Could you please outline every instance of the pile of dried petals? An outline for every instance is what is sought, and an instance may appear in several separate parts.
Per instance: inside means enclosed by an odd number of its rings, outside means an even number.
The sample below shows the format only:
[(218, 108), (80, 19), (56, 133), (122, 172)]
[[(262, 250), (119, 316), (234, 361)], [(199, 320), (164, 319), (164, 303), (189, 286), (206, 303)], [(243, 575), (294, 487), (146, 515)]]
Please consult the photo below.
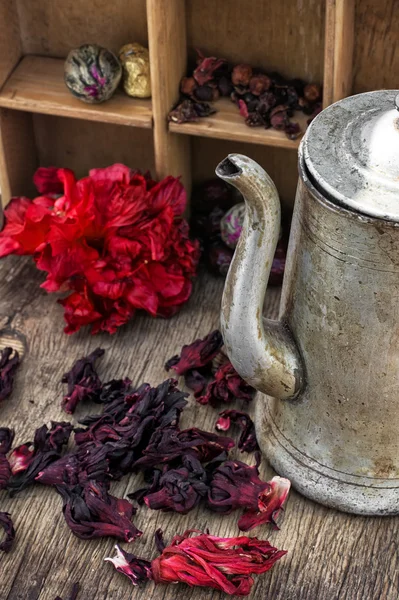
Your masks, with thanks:
[[(237, 373), (228, 359), (221, 351), (223, 340), (219, 330), (215, 330), (202, 339), (198, 339), (188, 345), (183, 346), (180, 355), (175, 355), (165, 363), (165, 368), (168, 372), (171, 368), (178, 375), (183, 375), (187, 387), (194, 391), (194, 395), (200, 404), (209, 404), (216, 407), (220, 402), (230, 403), (237, 399), (248, 401), (252, 400), (255, 390), (244, 381)], [(214, 358), (218, 359), (219, 365), (214, 369)]]
[(209, 103), (215, 101), (220, 97), (229, 97), (237, 106), (241, 115), (248, 126), (270, 128), (285, 132), (289, 139), (295, 139), (302, 133), (298, 123), (290, 120), (296, 110), (309, 115), (308, 123), (321, 111), (321, 88), (313, 83), (308, 84), (300, 79), (285, 79), (279, 72), (267, 73), (259, 69), (255, 69), (247, 64), (229, 65), (226, 60), (213, 57), (206, 57), (197, 49), (197, 63), (191, 74), (181, 80), (180, 87), (181, 97), (178, 104), (169, 114), (169, 120), (178, 123), (197, 121), (202, 117), (208, 116), (217, 110)]
[(59, 301), (65, 308), (66, 333), (72, 333), (87, 325), (91, 325), (93, 333), (104, 331), (112, 333), (131, 318), (137, 309), (143, 309), (153, 316), (171, 317), (189, 297), (199, 257), (198, 243), (189, 239), (188, 225), (182, 216), (186, 205), (186, 192), (178, 179), (169, 176), (157, 183), (149, 177), (120, 164), (116, 164), (107, 168), (91, 170), (87, 177), (77, 181), (73, 172), (67, 169), (41, 168), (35, 174), (34, 181), (40, 195), (33, 200), (23, 197), (13, 198), (4, 211), (5, 225), (0, 235), (0, 257), (10, 254), (32, 255), (38, 268), (48, 273), (42, 286), (47, 292), (70, 291), (70, 295)]
[[(259, 478), (259, 454), (255, 467), (229, 459), (229, 452), (234, 445), (233, 439), (196, 428), (181, 429), (179, 425), (180, 416), (187, 403), (186, 394), (180, 391), (172, 378), (155, 387), (145, 383), (135, 389), (128, 378), (102, 383), (93, 363), (104, 353), (99, 347), (88, 356), (78, 359), (62, 380), (68, 384), (68, 392), (62, 403), (64, 410), (73, 411), (81, 400), (91, 400), (103, 406), (102, 413), (81, 419), (81, 427), (74, 428), (69, 422), (52, 423), (50, 428), (44, 425), (36, 430), (33, 443), (25, 443), (14, 449), (7, 460), (14, 433), (6, 428), (0, 429), (0, 482), (13, 495), (35, 482), (53, 486), (62, 497), (64, 520), (75, 535), (84, 540), (107, 536), (131, 543), (142, 534), (131, 520), (137, 509), (126, 499), (118, 498), (110, 494), (111, 483), (130, 473), (142, 472), (149, 487), (139, 489), (127, 496), (152, 509), (186, 514), (201, 502), (211, 510), (225, 515), (239, 508), (244, 512), (238, 522), (239, 528), (246, 531), (264, 523), (273, 524), (287, 497), (290, 485), (288, 480), (276, 476), (267, 483)], [(117, 557), (109, 560), (135, 584), (151, 579), (158, 583), (184, 582), (191, 585), (212, 587), (234, 595), (247, 595), (253, 583), (251, 574), (267, 572), (285, 552), (272, 547), (269, 542), (247, 537), (221, 538), (202, 533), (192, 538), (191, 531), (175, 537), (169, 547), (164, 546), (161, 532), (157, 532), (155, 539), (162, 555), (150, 562), (118, 549)], [(169, 361), (176, 372), (185, 374), (196, 369), (209, 368), (209, 363), (219, 355), (222, 342), (220, 332), (215, 331), (182, 350), (181, 356)], [(5, 551), (10, 550), (15, 534), (10, 516), (0, 512), (0, 523), (6, 531), (6, 539), (0, 546)], [(225, 411), (224, 421), (238, 422), (247, 434), (246, 443), (251, 439), (251, 425), (239, 411)], [(73, 429), (75, 446), (62, 454)], [(241, 389), (236, 381), (234, 390)]]
[[(267, 541), (262, 541), (255, 537), (251, 538), (244, 536), (233, 538), (223, 538), (202, 533), (197, 530), (190, 530), (181, 535), (176, 535), (172, 540), (169, 546), (165, 547), (160, 555), (151, 562), (126, 552), (116, 545), (117, 555), (113, 558), (105, 558), (120, 572), (127, 576), (135, 586), (152, 579), (155, 583), (175, 583), (182, 582), (192, 586), (208, 587), (222, 591), (230, 595), (244, 596), (249, 594), (254, 581), (251, 575), (264, 573), (271, 569), (278, 560), (287, 553), (283, 550), (278, 550)], [(199, 534), (192, 538), (191, 533)]]

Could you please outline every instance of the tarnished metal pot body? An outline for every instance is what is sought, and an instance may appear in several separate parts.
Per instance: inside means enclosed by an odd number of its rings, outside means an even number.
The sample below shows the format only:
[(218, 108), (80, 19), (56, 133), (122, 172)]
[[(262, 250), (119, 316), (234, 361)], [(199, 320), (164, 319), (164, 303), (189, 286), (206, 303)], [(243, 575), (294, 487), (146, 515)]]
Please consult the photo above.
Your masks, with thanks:
[(292, 333), (302, 358), (305, 374), (305, 384), (299, 396), (293, 400), (280, 400), (262, 395), (257, 398), (257, 434), (262, 450), (278, 472), (291, 479), (297, 489), (312, 499), (343, 510), (363, 514), (399, 514), (399, 228), (397, 223), (365, 217), (340, 207), (323, 198), (310, 182), (301, 159), (299, 181), (293, 218), (279, 317)]
[(253, 160), (238, 154), (230, 155), (216, 168), (217, 175), (237, 188), (244, 196), (246, 207), (243, 229), (228, 273), (222, 301), (221, 324), (226, 350), (234, 367), (242, 377), (260, 392), (256, 400), (256, 429), (260, 447), (278, 473), (291, 479), (293, 486), (311, 499), (348, 512), (373, 515), (399, 514), (399, 91), (385, 90), (347, 98), (323, 110), (310, 125), (301, 143), (299, 155), (299, 178), (282, 292), (279, 320), (264, 319), (262, 313), (266, 289), (280, 226), (280, 205), (277, 190), (267, 173)]

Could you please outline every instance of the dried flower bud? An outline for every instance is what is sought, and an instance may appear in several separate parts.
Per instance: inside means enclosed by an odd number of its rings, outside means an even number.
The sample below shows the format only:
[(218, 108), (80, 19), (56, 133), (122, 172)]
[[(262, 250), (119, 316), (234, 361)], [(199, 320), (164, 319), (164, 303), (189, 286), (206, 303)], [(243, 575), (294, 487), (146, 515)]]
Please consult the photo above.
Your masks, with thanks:
[(233, 86), (229, 77), (225, 76), (223, 76), (218, 80), (218, 84), (217, 82), (219, 92), (222, 97), (228, 97), (233, 91)]
[(85, 400), (96, 400), (99, 395), (102, 386), (101, 381), (94, 367), (94, 362), (104, 354), (104, 349), (98, 348), (91, 353), (91, 354), (76, 361), (69, 372), (65, 373), (61, 381), (68, 384), (68, 390), (62, 401), (62, 408), (69, 414), (73, 414), (78, 403)]
[(210, 404), (215, 407), (220, 402), (230, 403), (237, 399), (249, 401), (253, 399), (254, 389), (245, 382), (238, 374), (230, 362), (228, 362), (219, 367), (215, 374), (215, 380), (207, 386), (206, 394), (197, 399), (200, 404)]
[[(6, 399), (12, 392), (15, 373), (20, 363), (19, 354), (10, 347), (6, 347), (1, 351), (0, 358), (0, 401)], [(12, 358), (9, 357), (15, 352)]]
[(193, 77), (183, 77), (180, 83), (180, 89), (181, 93), (190, 96), (192, 96), (198, 84), (197, 83)]
[(260, 450), (257, 441), (254, 423), (248, 414), (244, 412), (235, 410), (226, 410), (220, 413), (219, 418), (215, 426), (218, 431), (229, 431), (232, 423), (238, 426), (242, 432), (238, 444), (238, 448), (240, 448), (242, 452), (254, 452)]
[(110, 557), (105, 558), (105, 561), (111, 562), (111, 563), (117, 571), (127, 576), (135, 586), (145, 582), (152, 578), (151, 571), (151, 562), (140, 558), (132, 554), (125, 551), (117, 545), (115, 546), (116, 552), (116, 556), (112, 558)]
[(223, 339), (219, 330), (215, 330), (202, 339), (198, 339), (188, 345), (184, 345), (181, 351), (181, 354), (173, 357), (166, 362), (165, 367), (167, 371), (172, 368), (178, 375), (182, 375), (190, 369), (202, 367), (210, 363), (219, 351), (223, 344)]
[(194, 90), (193, 95), (196, 100), (200, 102), (210, 102), (218, 100), (219, 94), (218, 89), (209, 85), (203, 85), (199, 86)]
[(186, 514), (199, 504), (200, 500), (207, 495), (208, 489), (206, 472), (202, 465), (195, 457), (188, 455), (183, 455), (182, 464), (179, 468), (170, 469), (166, 469), (160, 478), (157, 485), (158, 489), (153, 491), (144, 497), (145, 504), (150, 508), (155, 510), (174, 511), (182, 514)]
[(99, 537), (111, 536), (126, 542), (131, 542), (143, 534), (130, 521), (136, 510), (127, 500), (114, 497), (108, 493), (106, 484), (92, 481), (88, 481), (83, 485), (78, 485), (73, 487), (65, 486), (57, 486), (57, 490), (63, 498), (63, 514), (68, 525), (74, 534), (81, 539), (91, 539)]
[(249, 84), (250, 92), (255, 95), (258, 96), (270, 89), (271, 83), (271, 79), (267, 75), (263, 74), (259, 74), (251, 77)]
[(220, 242), (212, 245), (209, 251), (208, 258), (209, 265), (212, 271), (223, 276), (226, 276), (232, 260), (234, 253), (234, 251), (226, 246), (224, 243)]
[[(252, 574), (259, 574), (267, 571), (287, 552), (277, 550), (267, 541), (242, 536), (235, 538), (222, 538), (192, 530), (188, 530), (181, 536), (175, 536), (170, 545), (163, 549), (162, 554), (150, 563), (145, 560), (123, 551), (117, 547), (117, 557), (104, 559), (111, 562), (118, 571), (126, 575), (134, 585), (150, 580), (156, 583), (174, 583), (183, 582), (191, 586), (207, 587), (219, 590), (231, 595), (249, 595), (253, 582)], [(193, 533), (200, 534), (190, 538)]]
[(232, 73), (231, 79), (234, 86), (239, 86), (248, 87), (253, 72), (251, 66), (247, 64), (239, 64), (234, 67)]
[(15, 532), (11, 518), (11, 514), (4, 512), (0, 512), (0, 525), (4, 530), (6, 537), (4, 541), (0, 545), (0, 551), (9, 552), (12, 548), (15, 537)]
[(226, 63), (225, 59), (219, 59), (215, 57), (205, 57), (197, 50), (198, 57), (197, 66), (193, 73), (193, 77), (199, 85), (203, 85), (210, 81), (214, 78), (215, 72), (222, 68)]
[(305, 86), (304, 91), (304, 98), (310, 102), (315, 102), (320, 99), (321, 95), (321, 91), (320, 86), (314, 83), (310, 83)]

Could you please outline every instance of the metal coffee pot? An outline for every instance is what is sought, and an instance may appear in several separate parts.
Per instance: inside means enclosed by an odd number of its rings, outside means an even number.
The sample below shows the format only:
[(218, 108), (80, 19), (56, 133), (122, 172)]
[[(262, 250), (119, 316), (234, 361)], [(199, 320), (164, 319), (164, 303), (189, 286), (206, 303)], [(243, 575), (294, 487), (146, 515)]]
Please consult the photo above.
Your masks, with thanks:
[(317, 116), (308, 128), (299, 149), (299, 177), (278, 321), (263, 318), (262, 313), (266, 288), (280, 227), (280, 205), (277, 191), (271, 179), (259, 165), (245, 156), (232, 153), (215, 170), (218, 176), (238, 189), (244, 195), (246, 206), (244, 226), (226, 281), (222, 303), (221, 325), (227, 352), (237, 372), (261, 393), (256, 400), (256, 426), (258, 441), (264, 454), (278, 473), (289, 478), (296, 489), (313, 500), (344, 511), (372, 515), (399, 514), (399, 100), (398, 91), (377, 91), (346, 98), (327, 108)]

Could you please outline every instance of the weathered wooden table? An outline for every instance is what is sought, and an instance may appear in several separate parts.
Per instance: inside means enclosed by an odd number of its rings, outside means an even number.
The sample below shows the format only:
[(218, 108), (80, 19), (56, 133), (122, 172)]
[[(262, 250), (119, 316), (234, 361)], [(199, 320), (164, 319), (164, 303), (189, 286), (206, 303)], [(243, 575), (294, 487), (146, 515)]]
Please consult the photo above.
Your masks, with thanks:
[[(62, 308), (56, 304), (54, 295), (48, 295), (38, 287), (43, 278), (28, 259), (10, 257), (0, 262), (0, 343), (4, 345), (5, 337), (25, 350), (23, 365), (18, 373), (13, 396), (0, 405), (0, 425), (16, 428), (16, 444), (30, 440), (36, 427), (51, 420), (67, 420), (59, 405), (63, 390), (60, 378), (74, 360), (100, 345), (107, 350), (98, 370), (105, 378), (129, 375), (136, 384), (145, 381), (155, 385), (167, 377), (163, 369), (164, 361), (179, 350), (182, 345), (206, 334), (218, 325), (218, 315), (223, 281), (207, 276), (199, 277), (191, 300), (178, 316), (168, 321), (141, 316), (113, 337), (106, 335), (91, 337), (85, 331), (70, 337), (63, 334)], [(279, 531), (273, 531), (266, 525), (251, 532), (288, 551), (270, 572), (257, 578), (250, 597), (258, 599), (311, 600), (399, 600), (399, 518), (364, 518), (347, 515), (323, 508), (291, 491)], [(86, 542), (74, 537), (66, 525), (61, 512), (61, 499), (54, 490), (36, 484), (10, 500), (4, 491), (0, 493), (0, 510), (12, 512), (17, 534), (15, 546), (10, 554), (0, 556), (0, 600), (53, 600), (58, 595), (68, 599), (73, 582), (79, 581), (82, 588), (77, 600), (114, 600), (144, 598), (151, 600), (225, 599), (225, 594), (203, 588), (191, 589), (184, 585), (133, 587), (128, 580), (102, 559), (113, 554), (114, 541), (110, 539)], [(134, 521), (145, 534), (129, 548), (133, 552), (146, 558), (156, 555), (152, 532), (161, 526), (167, 539), (191, 527), (208, 528), (214, 535), (237, 536), (236, 515), (221, 518), (201, 508), (185, 516), (154, 511), (142, 507)], [(213, 430), (217, 411), (191, 402), (184, 414), (182, 424)], [(134, 475), (113, 486), (112, 493), (122, 497), (137, 488)], [(269, 290), (267, 306), (269, 315), (275, 316), (278, 304), (278, 290)], [(98, 407), (78, 407), (74, 421), (90, 411), (98, 413)], [(264, 463), (261, 474), (270, 478), (272, 470)]]

